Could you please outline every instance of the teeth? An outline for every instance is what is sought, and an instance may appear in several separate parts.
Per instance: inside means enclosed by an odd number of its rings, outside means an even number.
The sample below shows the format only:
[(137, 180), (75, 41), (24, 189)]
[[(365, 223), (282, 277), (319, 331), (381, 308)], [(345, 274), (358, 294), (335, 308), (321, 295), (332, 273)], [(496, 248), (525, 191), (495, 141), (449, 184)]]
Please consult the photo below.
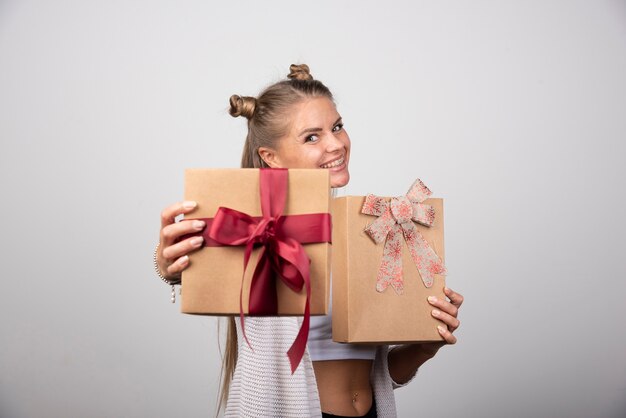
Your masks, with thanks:
[(321, 168), (331, 168), (336, 167), (344, 163), (344, 157), (341, 158), (331, 163), (327, 164), (321, 166)]

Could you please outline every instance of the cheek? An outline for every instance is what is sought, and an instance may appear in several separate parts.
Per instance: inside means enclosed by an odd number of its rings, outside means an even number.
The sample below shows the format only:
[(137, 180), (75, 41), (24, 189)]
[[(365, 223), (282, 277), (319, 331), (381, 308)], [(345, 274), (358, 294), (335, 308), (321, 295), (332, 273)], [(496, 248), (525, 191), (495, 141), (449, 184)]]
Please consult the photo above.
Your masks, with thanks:
[(308, 165), (312, 168), (318, 168), (320, 163), (322, 162), (322, 158), (324, 154), (323, 150), (321, 148), (317, 147), (312, 147), (312, 148), (307, 154), (307, 160), (306, 158)]
[(321, 158), (323, 153), (315, 147), (305, 147), (304, 149), (300, 149), (299, 152), (295, 152), (290, 155), (286, 165), (290, 168), (318, 168), (320, 163)]
[(344, 140), (343, 138), (344, 145), (349, 153), (351, 146), (351, 142), (349, 137), (346, 133)]

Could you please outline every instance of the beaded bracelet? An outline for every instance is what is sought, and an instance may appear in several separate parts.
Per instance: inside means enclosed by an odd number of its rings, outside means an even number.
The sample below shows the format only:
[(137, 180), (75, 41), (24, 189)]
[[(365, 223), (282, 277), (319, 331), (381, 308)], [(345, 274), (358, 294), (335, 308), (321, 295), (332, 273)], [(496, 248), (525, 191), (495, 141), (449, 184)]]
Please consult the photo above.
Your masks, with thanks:
[(170, 280), (163, 276), (158, 265), (157, 258), (158, 250), (161, 243), (157, 243), (154, 253), (153, 258), (154, 263), (155, 271), (158, 276), (163, 281), (167, 284), (171, 286), (171, 302), (175, 304), (175, 285), (181, 283), (181, 279), (175, 280)]

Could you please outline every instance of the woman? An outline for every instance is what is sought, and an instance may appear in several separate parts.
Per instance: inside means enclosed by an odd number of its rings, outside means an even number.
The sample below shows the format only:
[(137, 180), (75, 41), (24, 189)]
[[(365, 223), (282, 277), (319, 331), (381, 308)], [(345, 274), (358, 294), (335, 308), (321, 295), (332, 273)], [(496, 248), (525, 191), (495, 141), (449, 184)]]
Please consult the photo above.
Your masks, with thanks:
[[(312, 317), (307, 351), (299, 367), (292, 375), (285, 355), (299, 328), (299, 319), (292, 317), (246, 318), (246, 333), (255, 352), (243, 343), (239, 325), (231, 317), (223, 366), (222, 401), (226, 399), (226, 416), (248, 417), (273, 416), (296, 417), (324, 416), (365, 417), (396, 417), (393, 389), (408, 383), (423, 363), (434, 356), (441, 346), (457, 342), (453, 332), (459, 325), (457, 314), (464, 298), (450, 289), (444, 289), (448, 300), (429, 300), (433, 307), (432, 314), (448, 327), (438, 327), (444, 342), (396, 346), (391, 348), (384, 346), (377, 347), (335, 343), (331, 340), (330, 317)], [(248, 132), (242, 158), (242, 168), (317, 168), (330, 170), (331, 187), (344, 187), (349, 180), (350, 141), (329, 89), (311, 76), (307, 65), (292, 65), (288, 78), (265, 89), (258, 98), (234, 96), (230, 99), (230, 114), (235, 117), (242, 116), (248, 119)], [(181, 273), (189, 264), (188, 254), (202, 246), (202, 238), (196, 237), (177, 242), (182, 235), (196, 232), (204, 227), (203, 221), (175, 222), (177, 215), (188, 213), (196, 206), (196, 202), (180, 202), (163, 210), (160, 242), (156, 253), (157, 271), (169, 283), (179, 282)]]

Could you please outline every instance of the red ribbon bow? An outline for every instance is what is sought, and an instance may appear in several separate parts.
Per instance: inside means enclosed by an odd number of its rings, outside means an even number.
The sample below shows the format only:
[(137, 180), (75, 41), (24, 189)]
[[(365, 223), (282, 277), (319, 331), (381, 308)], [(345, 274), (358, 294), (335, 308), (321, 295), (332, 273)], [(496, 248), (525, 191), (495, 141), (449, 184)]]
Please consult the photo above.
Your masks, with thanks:
[[(274, 272), (293, 292), (300, 292), (304, 286), (306, 290), (306, 301), (303, 321), (296, 338), (287, 353), (290, 361), (292, 373), (295, 371), (303, 356), (308, 338), (310, 311), (310, 261), (301, 243), (331, 242), (330, 214), (282, 215), (286, 202), (288, 178), (288, 171), (284, 169), (260, 169), (260, 193), (262, 217), (253, 217), (233, 209), (220, 207), (211, 223), (208, 235), (212, 240), (205, 240), (205, 245), (220, 245), (236, 246), (245, 245), (244, 262), (244, 276), (254, 246), (261, 246), (257, 264), (252, 278), (249, 296), (249, 315), (276, 315), (278, 306), (275, 277)], [(243, 278), (240, 293), (240, 318), (243, 334), (247, 344), (252, 348), (245, 332), (243, 308)]]
[(377, 244), (386, 240), (383, 252), (383, 258), (380, 265), (377, 277), (377, 291), (382, 292), (391, 284), (398, 294), (403, 293), (402, 256), (402, 243), (400, 238), (403, 234), (411, 256), (426, 287), (431, 287), (433, 283), (435, 274), (446, 274), (446, 269), (441, 259), (429, 245), (412, 221), (430, 227), (434, 220), (435, 212), (432, 206), (421, 203), (431, 195), (431, 191), (418, 179), (413, 184), (406, 196), (397, 197), (388, 202), (383, 198), (371, 194), (366, 197), (362, 210), (364, 214), (379, 216), (376, 220), (366, 227), (365, 231)]

